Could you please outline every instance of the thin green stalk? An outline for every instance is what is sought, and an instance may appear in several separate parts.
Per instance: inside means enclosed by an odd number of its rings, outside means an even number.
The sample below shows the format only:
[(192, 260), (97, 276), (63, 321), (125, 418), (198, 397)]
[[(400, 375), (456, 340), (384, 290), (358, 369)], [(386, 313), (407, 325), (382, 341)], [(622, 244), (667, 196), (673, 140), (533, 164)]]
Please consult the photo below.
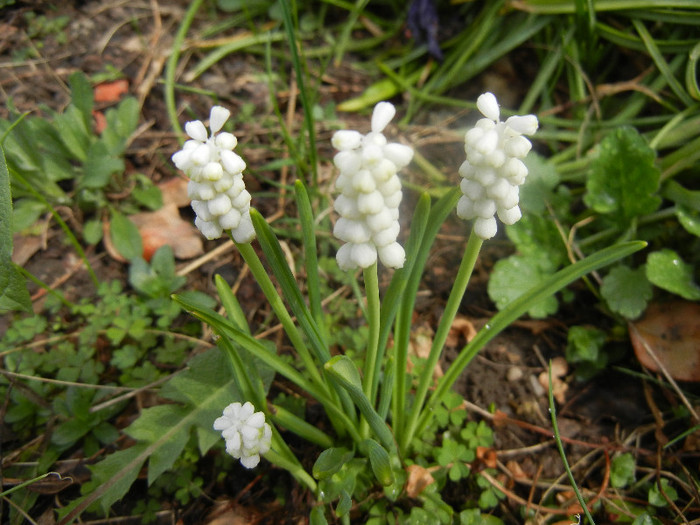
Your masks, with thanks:
[(557, 423), (556, 414), (556, 409), (553, 396), (552, 371), (552, 366), (550, 361), (548, 372), (548, 384), (549, 409), (553, 427), (554, 437), (558, 450), (563, 462), (565, 470), (579, 503), (583, 510), (591, 525), (596, 525), (592, 517), (585, 501), (579, 490), (568, 462), (563, 446)]
[[(375, 396), (373, 391), (375, 368), (378, 355), (378, 349), (380, 326), (380, 304), (378, 278), (378, 264), (376, 262), (369, 267), (364, 269), (363, 273), (365, 286), (365, 292), (367, 300), (367, 311), (369, 332), (364, 362), (363, 392), (372, 406), (374, 406)], [(368, 429), (365, 419), (361, 423), (361, 434), (366, 436)]]
[(695, 103), (675, 76), (668, 63), (663, 57), (659, 49), (651, 35), (644, 24), (639, 19), (632, 19), (633, 24), (640, 37), (643, 41), (648, 52), (651, 56), (660, 72), (665, 78), (669, 86), (676, 95), (685, 106), (691, 106)]
[(66, 235), (81, 259), (87, 270), (96, 289), (99, 285), (99, 280), (89, 262), (86, 254), (75, 235), (70, 228), (60, 216), (53, 206), (48, 201), (44, 196), (31, 185), (27, 181), (21, 174), (14, 172), (13, 174), (24, 187), (28, 191), (45, 205)]
[(400, 442), (400, 450), (405, 451), (414, 434), (425, 399), (432, 380), (435, 367), (438, 362), (451, 327), (465, 293), (483, 242), (481, 238), (476, 235), (472, 229), (460, 266), (432, 343), (430, 352), (420, 377), (411, 412), (406, 427), (401, 429)]
[(312, 188), (318, 188), (318, 168), (315, 125), (313, 114), (313, 104), (306, 86), (306, 79), (301, 56), (299, 53), (292, 13), (292, 5), (296, 10), (296, 2), (291, 2), (283, 1), (278, 4), (282, 9), (283, 19), (289, 45), (293, 67), (295, 71), (297, 84), (304, 114), (304, 125), (306, 129), (308, 137), (308, 155), (312, 178), (311, 177)]
[(257, 254), (250, 243), (235, 243), (248, 266), (283, 327), (292, 344), (302, 360), (306, 369), (316, 383), (320, 385), (326, 391), (326, 386), (310, 353), (299, 332), (276, 289), (264, 268)]
[(64, 295), (47, 284), (19, 265), (12, 263), (13, 267), (20, 273), (43, 289), (48, 293), (55, 296), (61, 303), (70, 308), (74, 308), (76, 305), (70, 301), (66, 299)]
[(324, 325), (321, 304), (320, 291), (321, 287), (318, 270), (318, 264), (315, 226), (312, 208), (307, 189), (301, 180), (296, 180), (294, 187), (304, 248), (305, 265), (307, 277), (307, 289), (309, 300), (309, 307), (312, 315), (321, 330)]
[(372, 404), (374, 396), (372, 391), (378, 347), (380, 320), (380, 306), (377, 262), (369, 267), (364, 269), (363, 273), (367, 300), (367, 309), (369, 334), (367, 348), (364, 363), (363, 391)]
[(272, 447), (268, 452), (264, 454), (265, 459), (289, 472), (295, 479), (315, 493), (317, 489), (317, 484), (311, 475), (306, 472), (296, 457), (287, 446), (275, 428), (273, 426), (273, 432)]
[(175, 36), (171, 49), (171, 54), (166, 65), (164, 94), (166, 107), (172, 128), (176, 131), (181, 144), (184, 142), (182, 129), (179, 123), (177, 113), (174, 93), (175, 75), (180, 54), (186, 35), (203, 0), (193, 0), (190, 5)]
[[(431, 395), (422, 411), (415, 432), (418, 433), (427, 427), (433, 416), (433, 408), (439, 402), (479, 351), (492, 339), (527, 311), (532, 304), (559, 291), (577, 279), (593, 271), (610, 264), (646, 247), (647, 243), (642, 241), (632, 241), (612, 246), (601, 250), (572, 265), (563, 269), (546, 279), (540, 284), (513, 301), (491, 319), (463, 349), (444, 375), (439, 381), (437, 387)], [(412, 436), (408, 436), (404, 441), (409, 444)]]
[(334, 60), (334, 63), (337, 67), (341, 63), (343, 55), (350, 39), (350, 34), (359, 16), (370, 0), (356, 0), (355, 4), (351, 10), (340, 36), (336, 49)]

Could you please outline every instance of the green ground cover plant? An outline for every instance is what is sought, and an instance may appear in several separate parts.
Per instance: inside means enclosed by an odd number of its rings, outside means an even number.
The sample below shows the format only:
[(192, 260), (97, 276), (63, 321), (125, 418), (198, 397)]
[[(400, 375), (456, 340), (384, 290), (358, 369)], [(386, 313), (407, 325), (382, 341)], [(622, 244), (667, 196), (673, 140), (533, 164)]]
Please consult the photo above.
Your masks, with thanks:
[[(0, 121), (0, 308), (32, 311), (24, 279), (38, 280), (11, 262), (13, 232), (30, 229), (39, 216), (68, 205), (79, 214), (82, 232), (59, 220), (63, 233), (90, 268), (82, 245), (98, 246), (104, 218), (111, 218), (114, 240), (129, 261), (128, 290), (117, 281), (100, 282), (94, 272), (95, 297), (73, 303), (53, 289), (40, 314), (15, 317), (2, 338), (0, 392), (7, 401), (3, 419), (17, 442), (30, 442), (37, 428), (51, 427), (49, 446), (24, 450), (29, 465), (4, 470), (3, 475), (25, 480), (44, 475), (72, 451), (99, 457), (80, 495), (59, 511), (60, 523), (70, 523), (86, 511), (107, 515), (144, 473), (150, 498), (169, 496), (183, 507), (205, 493), (197, 462), (215, 455), (228, 473), (243, 467), (226, 456), (286, 470), (310, 496), (309, 523), (503, 523), (510, 519), (497, 510), (511, 496), (491, 481), (498, 471), (481, 463), (480, 453), (494, 445), (493, 430), (484, 420), (475, 421), (452, 386), (482, 348), (523, 314), (542, 319), (584, 300), (608, 320), (599, 326), (568, 326), (566, 357), (579, 379), (588, 379), (629, 355), (624, 326), (643, 315), (649, 302), (673, 296), (700, 301), (697, 278), (700, 201), (697, 185), (700, 109), (697, 75), (699, 8), (692, 2), (501, 1), (450, 6), (466, 23), (441, 41), (416, 46), (400, 38), (408, 11), (399, 2), (318, 2), (312, 9), (295, 2), (195, 2), (188, 3), (165, 70), (162, 89), (170, 123), (184, 143), (183, 122), (190, 142), (216, 141), (223, 152), (237, 146), (229, 138), (246, 119), (234, 114), (235, 125), (212, 111), (208, 131), (182, 97), (196, 92), (206, 106), (226, 106), (216, 93), (191, 86), (229, 57), (245, 53), (258, 59), (269, 88), (276, 156), (285, 157), (262, 166), (222, 156), (223, 171), (254, 178), (265, 188), (213, 212), (205, 189), (190, 190), (197, 216), (204, 236), (215, 239), (227, 230), (272, 310), (262, 327), (253, 323), (228, 282), (216, 275), (214, 297), (186, 290), (186, 279), (177, 274), (171, 249), (163, 248), (147, 263), (128, 213), (161, 205), (159, 190), (146, 176), (137, 177), (128, 199), (112, 203), (109, 194), (126, 189), (125, 158), (139, 121), (139, 103), (129, 96), (108, 112), (105, 132), (92, 132), (92, 83), (80, 72), (70, 76), (71, 102), (63, 111), (44, 109), (41, 116), (18, 114), (8, 101), (11, 118)], [(343, 110), (366, 113), (385, 99), (401, 100), (399, 129), (385, 132), (391, 141), (409, 142), (410, 125), (435, 107), (477, 111), (498, 124), (473, 88), (466, 97), (458, 91), (505, 58), (520, 53), (535, 67), (521, 74), (520, 107), (500, 108), (503, 117), (536, 113), (540, 126), (525, 162), (529, 175), (518, 196), (523, 219), (503, 219), (512, 206), (498, 206), (513, 252), (497, 261), (488, 280), (488, 294), (499, 311), (460, 352), (437, 382), (432, 377), (484, 241), (490, 237), (490, 215), (460, 203), (457, 172), (470, 187), (468, 169), (417, 153), (405, 189), (417, 202), (399, 252), (378, 253), (389, 270), (381, 274), (366, 254), (342, 246), (367, 244), (334, 231), (328, 208), (346, 218), (329, 181), (320, 168), (330, 165), (329, 130), (345, 129)], [(582, 524), (604, 515), (618, 523), (661, 523), (693, 516), (697, 476), (687, 470), (672, 476), (647, 471), (631, 452), (616, 452), (610, 460), (610, 484), (617, 492), (602, 502), (580, 493)], [(452, 211), (475, 222), (427, 357), (408, 372), (405, 367), (416, 299), (434, 239)], [(375, 81), (358, 96), (326, 104), (321, 95), (324, 72), (346, 61)], [(212, 21), (201, 36), (212, 39), (235, 27), (249, 28), (246, 38), (208, 47), (192, 67), (181, 52), (196, 20)], [(268, 224), (256, 204), (281, 192), (293, 197), (293, 214)], [(20, 522), (40, 496), (20, 485), (1, 494), (12, 503), (10, 522)], [(158, 387), (159, 400), (127, 424), (116, 422), (129, 408), (130, 392)], [(277, 92), (293, 78), (298, 94), (298, 126), (285, 116)], [(182, 316), (185, 310), (216, 333), (215, 346), (191, 358), (199, 328)], [(200, 172), (208, 161), (174, 163), (198, 184), (221, 181), (219, 172)], [(293, 353), (280, 353), (273, 340), (255, 337), (272, 323), (280, 323)], [(671, 417), (689, 434), (697, 423), (690, 410), (677, 409)], [(143, 498), (133, 510), (145, 522), (155, 518), (157, 506)], [(408, 489), (416, 471), (432, 481), (421, 490)], [(302, 458), (289, 441), (298, 437), (314, 450)], [(293, 386), (295, 395), (279, 394), (273, 387), (274, 377)], [(262, 173), (285, 169), (294, 176), (275, 181)], [(468, 492), (458, 503), (448, 495), (456, 486)], [(522, 504), (518, 519), (527, 520), (534, 512)], [(310, 406), (322, 407), (322, 415), (309, 420)], [(353, 170), (336, 160), (334, 173)], [(352, 294), (334, 298), (339, 287), (347, 287)], [(569, 286), (582, 277), (587, 290)], [(372, 133), (381, 134), (385, 128), (372, 122)]]

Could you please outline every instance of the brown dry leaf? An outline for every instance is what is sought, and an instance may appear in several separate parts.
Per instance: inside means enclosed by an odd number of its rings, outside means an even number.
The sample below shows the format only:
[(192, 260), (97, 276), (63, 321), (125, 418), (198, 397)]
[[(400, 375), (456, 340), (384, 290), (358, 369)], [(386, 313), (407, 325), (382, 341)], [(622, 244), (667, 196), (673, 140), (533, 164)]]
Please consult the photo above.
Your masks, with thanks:
[[(551, 361), (552, 373), (552, 389), (554, 398), (556, 399), (558, 403), (563, 404), (566, 399), (565, 395), (569, 387), (562, 379), (568, 372), (568, 364), (563, 357), (556, 357)], [(549, 388), (549, 371), (543, 371), (538, 377), (538, 382), (547, 392)]]
[(25, 263), (30, 260), (32, 256), (44, 247), (45, 241), (43, 237), (30, 235), (13, 234), (13, 244), (12, 261), (19, 266), (24, 266)]
[[(407, 364), (407, 370), (411, 371), (414, 365), (412, 357), (414, 356), (426, 360), (429, 356), (433, 341), (433, 337), (434, 333), (431, 327), (426, 323), (417, 326), (411, 333), (408, 350), (409, 358)], [(438, 362), (435, 367), (433, 377), (438, 378), (443, 376), (443, 372)]]
[(489, 468), (497, 468), (497, 456), (496, 452), (493, 448), (489, 447), (477, 446), (476, 451), (476, 458)]
[(114, 81), (101, 83), (95, 86), (94, 91), (94, 101), (97, 103), (107, 103), (118, 102), (122, 96), (128, 92), (129, 86), (128, 80), (124, 79), (119, 79)]
[(457, 315), (450, 328), (446, 341), (446, 346), (451, 347), (455, 347), (460, 344), (460, 340), (464, 340), (468, 343), (476, 336), (477, 332), (472, 322), (462, 315)]
[(202, 236), (193, 224), (182, 219), (179, 214), (178, 207), (174, 204), (169, 204), (156, 211), (134, 214), (129, 217), (139, 230), (142, 238), (144, 259), (149, 260), (156, 250), (165, 245), (170, 245), (176, 258), (181, 259), (189, 259), (202, 254), (203, 250)]
[(187, 207), (190, 203), (190, 199), (187, 192), (187, 188), (188, 182), (186, 178), (175, 177), (158, 184), (158, 187), (161, 191), (163, 201), (163, 205), (174, 204), (179, 208)]
[(668, 303), (650, 305), (643, 319), (629, 325), (630, 338), (636, 355), (642, 365), (653, 372), (659, 371), (660, 367), (650, 352), (674, 379), (684, 381), (700, 381), (700, 304), (682, 301)]
[(219, 501), (215, 502), (214, 508), (210, 513), (206, 522), (207, 525), (248, 525), (261, 522), (262, 515), (258, 511), (251, 507), (245, 507), (232, 501)]
[(530, 479), (529, 475), (525, 473), (521, 466), (516, 460), (510, 460), (506, 463), (506, 467), (514, 479)]
[(406, 493), (411, 498), (417, 498), (425, 488), (435, 481), (429, 470), (417, 464), (413, 464), (408, 466), (406, 469), (408, 474), (408, 478), (406, 486)]

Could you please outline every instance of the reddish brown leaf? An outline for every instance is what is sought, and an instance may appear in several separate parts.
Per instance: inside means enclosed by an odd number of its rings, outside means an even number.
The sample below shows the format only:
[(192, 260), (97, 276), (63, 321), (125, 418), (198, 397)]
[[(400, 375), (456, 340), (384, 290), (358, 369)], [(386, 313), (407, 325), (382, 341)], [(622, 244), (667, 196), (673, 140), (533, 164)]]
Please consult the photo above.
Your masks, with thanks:
[(629, 325), (630, 338), (636, 355), (641, 364), (648, 369), (655, 372), (664, 367), (673, 379), (684, 381), (700, 381), (700, 304), (681, 301), (661, 304), (654, 304), (649, 307), (643, 319)]
[(142, 238), (144, 259), (149, 260), (157, 249), (165, 245), (170, 245), (177, 259), (190, 259), (203, 253), (202, 236), (192, 223), (182, 220), (179, 214), (178, 207), (174, 204), (163, 205), (160, 210), (135, 214), (129, 217), (138, 228)]
[(100, 103), (111, 103), (120, 101), (121, 96), (128, 92), (129, 86), (127, 79), (119, 79), (114, 81), (101, 83), (95, 86), (94, 91), (94, 101)]

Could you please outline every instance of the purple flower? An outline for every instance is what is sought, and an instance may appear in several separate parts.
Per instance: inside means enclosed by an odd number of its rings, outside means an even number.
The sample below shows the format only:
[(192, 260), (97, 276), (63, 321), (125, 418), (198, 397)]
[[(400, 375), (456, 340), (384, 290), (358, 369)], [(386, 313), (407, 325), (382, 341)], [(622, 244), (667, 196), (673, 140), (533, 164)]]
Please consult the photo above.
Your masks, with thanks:
[(440, 61), (444, 58), (437, 39), (437, 34), (439, 26), (439, 22), (436, 9), (433, 0), (413, 0), (410, 6), (408, 14), (407, 23), (409, 29), (416, 42), (420, 44), (425, 40), (430, 54), (435, 58)]

